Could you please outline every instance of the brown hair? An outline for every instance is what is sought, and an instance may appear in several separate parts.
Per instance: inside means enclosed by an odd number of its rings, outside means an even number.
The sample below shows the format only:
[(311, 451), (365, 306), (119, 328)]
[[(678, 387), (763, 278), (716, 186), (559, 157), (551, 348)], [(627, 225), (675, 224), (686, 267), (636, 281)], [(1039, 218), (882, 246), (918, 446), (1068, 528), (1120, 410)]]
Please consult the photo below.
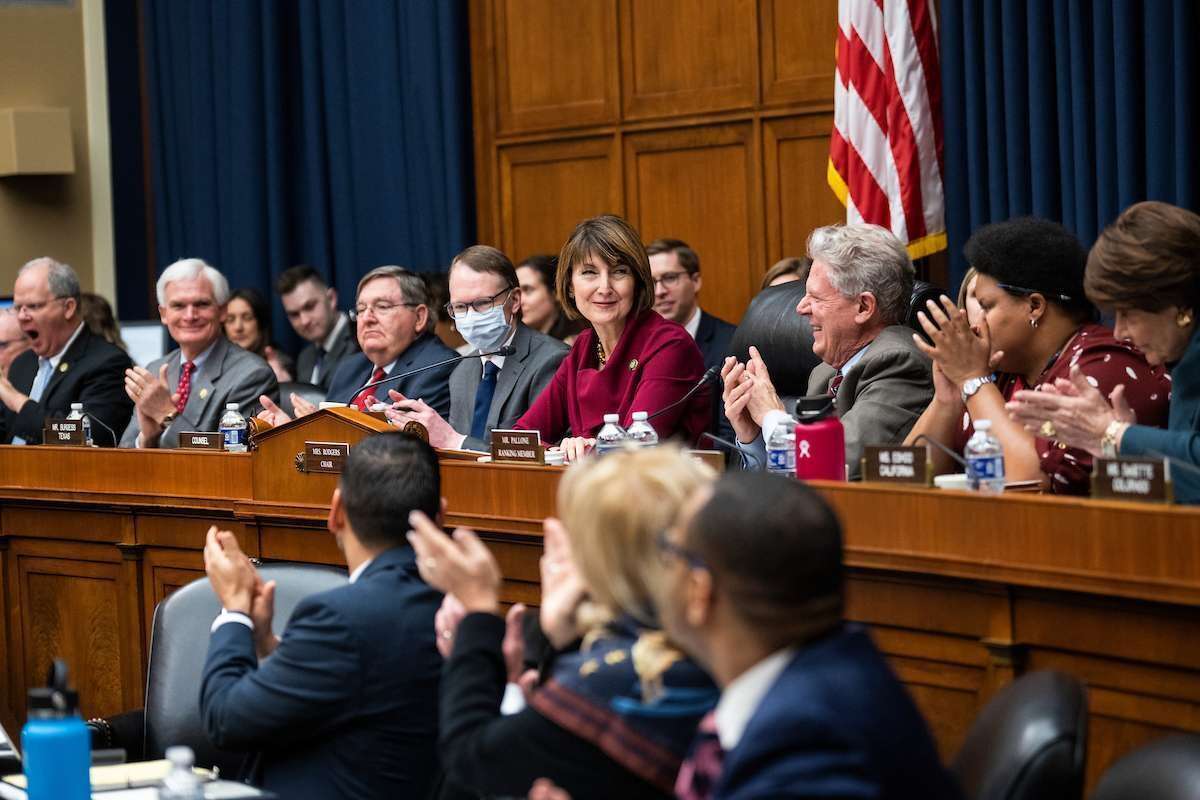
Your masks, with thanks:
[(683, 240), (669, 238), (661, 238), (655, 240), (646, 246), (647, 257), (663, 253), (674, 253), (677, 257), (679, 265), (686, 270), (689, 275), (693, 276), (700, 271), (700, 262), (697, 253)]
[(789, 274), (795, 274), (800, 282), (806, 281), (812, 264), (811, 258), (806, 257), (786, 257), (778, 261), (768, 269), (761, 282), (761, 289), (766, 289), (779, 277)]
[(1163, 202), (1147, 201), (1132, 205), (1100, 234), (1088, 257), (1084, 281), (1085, 292), (1092, 303), (1105, 308), (1131, 308), (1156, 312), (1174, 304), (1187, 309), (1200, 307), (1200, 215)]
[(276, 282), (276, 291), (281, 296), (289, 294), (302, 284), (308, 281), (314, 281), (322, 290), (329, 287), (323, 276), (312, 266), (305, 264), (300, 264), (288, 268), (279, 275)]
[(452, 272), (456, 264), (461, 263), (477, 272), (496, 275), (503, 279), (507, 287), (517, 287), (519, 283), (515, 268), (507, 256), (501, 251), (493, 247), (482, 245), (476, 245), (464, 249), (451, 260), (449, 272)]
[(569, 319), (578, 319), (582, 317), (572, 295), (571, 278), (574, 267), (594, 255), (613, 266), (622, 264), (633, 270), (636, 282), (632, 315), (651, 308), (654, 300), (654, 284), (647, 256), (638, 234), (627, 221), (614, 215), (602, 215), (581, 221), (560, 250), (556, 279), (556, 297)]

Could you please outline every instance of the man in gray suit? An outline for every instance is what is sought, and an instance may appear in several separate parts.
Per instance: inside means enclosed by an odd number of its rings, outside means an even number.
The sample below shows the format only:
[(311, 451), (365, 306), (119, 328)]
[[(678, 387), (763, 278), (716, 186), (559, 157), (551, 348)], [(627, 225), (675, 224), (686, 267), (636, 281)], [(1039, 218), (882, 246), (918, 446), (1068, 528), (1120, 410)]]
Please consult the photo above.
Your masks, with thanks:
[[(814, 336), (813, 353), (823, 360), (809, 375), (808, 395), (830, 394), (845, 430), (846, 458), (851, 477), (858, 476), (864, 444), (900, 443), (933, 396), (931, 362), (914, 344), (913, 331), (903, 325), (912, 292), (914, 269), (902, 242), (887, 229), (870, 224), (828, 226), (814, 230), (808, 241), (808, 256), (814, 260), (797, 313), (809, 318)], [(776, 425), (788, 417), (757, 349), (751, 346), (749, 362), (742, 364), (728, 357), (722, 371), (726, 412), (741, 446), (765, 459), (765, 443)]]
[(520, 320), (521, 308), (519, 281), (511, 261), (498, 249), (480, 245), (467, 248), (452, 260), (448, 277), (450, 302), (445, 307), (459, 331), (476, 353), (488, 353), (509, 344), (513, 349), (512, 354), (471, 357), (459, 362), (450, 377), (450, 406), (449, 423), (423, 401), (410, 399), (393, 390), (389, 394), (394, 403), (386, 413), (393, 422), (401, 425), (415, 419), (428, 429), (430, 444), (438, 448), (488, 450), (492, 428), (507, 429), (525, 412), (550, 381), (568, 349), (562, 342), (526, 327)]
[(179, 348), (143, 368), (136, 365), (125, 372), (125, 390), (135, 404), (135, 414), (122, 436), (121, 447), (177, 447), (181, 431), (216, 431), (227, 403), (237, 403), (242, 414), (249, 417), (260, 395), (278, 396), (278, 384), (272, 368), (261, 358), (227, 341), (222, 326), (229, 293), (228, 283), (221, 273), (200, 259), (184, 259), (171, 264), (160, 277), (156, 286), (160, 317)]

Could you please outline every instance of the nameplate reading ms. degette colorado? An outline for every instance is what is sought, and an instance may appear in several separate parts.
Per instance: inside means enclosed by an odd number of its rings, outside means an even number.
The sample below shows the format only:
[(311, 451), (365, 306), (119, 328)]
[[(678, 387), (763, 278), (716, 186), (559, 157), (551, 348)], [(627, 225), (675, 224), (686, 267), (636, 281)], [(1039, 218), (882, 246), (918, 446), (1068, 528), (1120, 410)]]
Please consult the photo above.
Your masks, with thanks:
[(502, 462), (536, 464), (545, 464), (544, 451), (539, 431), (512, 430), (493, 430), (491, 440), (491, 453), (493, 462)]
[(341, 474), (351, 446), (347, 443), (319, 442), (305, 441), (305, 471), (312, 473), (326, 473)]
[(43, 442), (48, 445), (73, 446), (86, 446), (82, 426), (82, 420), (76, 419), (52, 419), (45, 419), (43, 435)]
[(1092, 479), (1092, 497), (1096, 498), (1168, 503), (1172, 501), (1172, 490), (1168, 465), (1164, 461), (1156, 459), (1119, 458), (1113, 459), (1098, 458), (1094, 460)]
[(179, 449), (196, 449), (222, 451), (224, 442), (222, 434), (218, 432), (182, 432), (179, 436)]

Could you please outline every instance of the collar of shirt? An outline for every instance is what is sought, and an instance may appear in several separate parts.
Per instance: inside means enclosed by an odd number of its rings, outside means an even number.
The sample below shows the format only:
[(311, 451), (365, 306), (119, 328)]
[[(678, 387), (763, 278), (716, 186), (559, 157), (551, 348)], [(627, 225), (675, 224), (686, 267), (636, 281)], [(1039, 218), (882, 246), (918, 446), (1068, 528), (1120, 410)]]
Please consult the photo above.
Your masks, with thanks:
[(83, 329), (84, 324), (81, 322), (64, 346), (59, 352), (48, 359), (52, 369), (56, 369), (61, 361), (65, 353), (78, 337)]
[(363, 562), (351, 572), (348, 579), (348, 583), (352, 584), (356, 582), (373, 560), (373, 558)]
[(697, 334), (701, 316), (701, 308), (697, 305), (694, 310), (692, 315), (688, 321), (684, 324), (685, 329), (692, 338), (695, 339)]
[[(200, 373), (205, 363), (211, 354), (218, 340), (214, 339), (214, 341), (203, 351), (197, 356), (191, 360), (195, 367), (194, 373)], [(186, 360), (181, 351), (181, 369)]]
[(727, 754), (736, 748), (746, 728), (769, 690), (790, 661), (795, 652), (795, 648), (785, 648), (774, 653), (747, 670), (727, 685), (722, 693), (714, 713), (716, 728), (721, 745)]
[[(481, 361), (484, 365), (488, 362), (495, 363), (498, 371), (503, 369), (505, 361), (505, 356), (481, 356)], [(502, 344), (501, 347), (510, 345), (515, 338), (516, 326), (514, 325), (512, 330), (509, 335)]]
[(863, 356), (869, 344), (865, 345), (853, 354), (847, 361), (837, 372), (837, 374), (846, 375)]
[(348, 316), (344, 313), (339, 313), (338, 319), (329, 334), (321, 344), (321, 348), (325, 353), (329, 352), (340, 333), (349, 323)]

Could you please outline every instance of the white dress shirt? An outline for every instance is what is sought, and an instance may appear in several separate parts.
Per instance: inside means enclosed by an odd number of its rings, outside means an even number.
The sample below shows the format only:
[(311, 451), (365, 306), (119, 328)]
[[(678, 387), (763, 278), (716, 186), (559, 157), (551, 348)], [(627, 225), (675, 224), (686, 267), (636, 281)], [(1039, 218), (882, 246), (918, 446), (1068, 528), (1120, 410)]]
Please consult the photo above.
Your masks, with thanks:
[(688, 321), (684, 325), (685, 329), (690, 336), (695, 339), (697, 334), (701, 316), (701, 308), (697, 305)]
[(720, 744), (726, 753), (731, 752), (738, 744), (746, 728), (757, 711), (767, 693), (796, 653), (796, 648), (785, 648), (774, 653), (744, 672), (726, 686), (714, 711), (714, 718)]

